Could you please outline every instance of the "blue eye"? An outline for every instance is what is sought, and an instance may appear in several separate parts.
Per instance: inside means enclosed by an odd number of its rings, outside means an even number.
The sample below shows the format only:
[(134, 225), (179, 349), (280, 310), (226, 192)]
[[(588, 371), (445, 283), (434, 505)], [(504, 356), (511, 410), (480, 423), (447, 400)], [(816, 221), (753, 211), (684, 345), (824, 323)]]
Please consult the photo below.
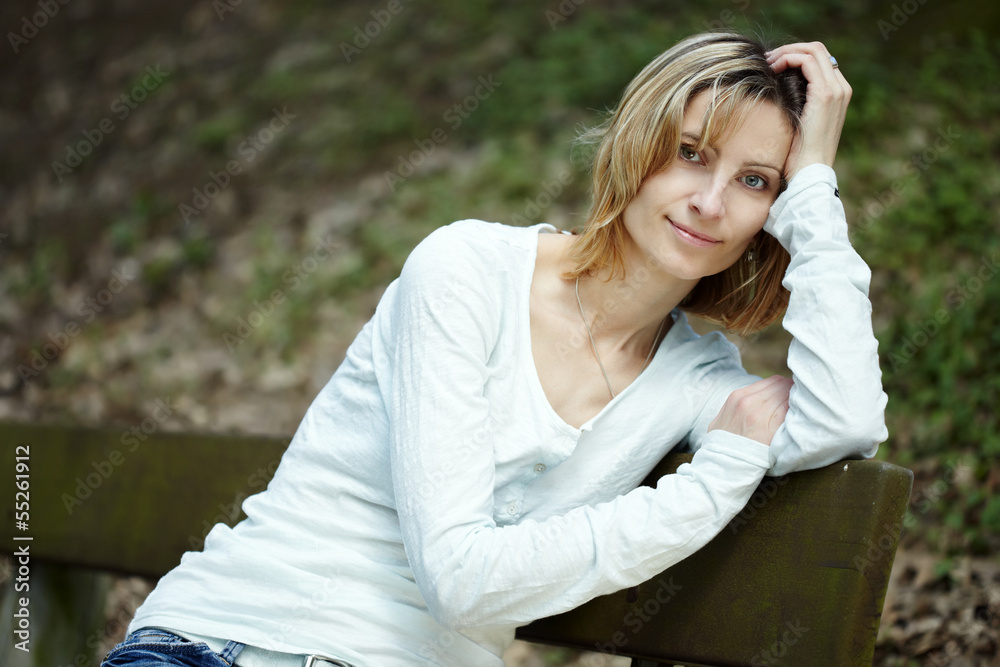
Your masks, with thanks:
[(742, 177), (743, 182), (749, 187), (756, 190), (762, 190), (767, 188), (767, 181), (759, 175), (752, 174)]

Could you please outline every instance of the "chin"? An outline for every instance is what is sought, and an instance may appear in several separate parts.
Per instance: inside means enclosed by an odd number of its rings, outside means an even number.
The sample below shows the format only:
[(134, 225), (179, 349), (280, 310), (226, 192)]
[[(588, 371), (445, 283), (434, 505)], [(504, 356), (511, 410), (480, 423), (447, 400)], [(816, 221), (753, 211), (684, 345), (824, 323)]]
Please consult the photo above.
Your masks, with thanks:
[(683, 280), (696, 281), (702, 278), (722, 272), (729, 268), (732, 264), (725, 264), (717, 262), (698, 261), (703, 258), (692, 257), (693, 252), (686, 251), (678, 253), (671, 253), (660, 261), (664, 271), (674, 277)]

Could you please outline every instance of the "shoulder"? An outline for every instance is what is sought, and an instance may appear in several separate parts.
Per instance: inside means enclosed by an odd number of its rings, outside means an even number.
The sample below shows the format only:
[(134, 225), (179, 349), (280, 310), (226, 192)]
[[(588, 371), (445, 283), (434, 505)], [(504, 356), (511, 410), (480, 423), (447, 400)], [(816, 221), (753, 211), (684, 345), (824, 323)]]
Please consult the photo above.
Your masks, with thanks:
[(697, 334), (688, 321), (686, 314), (681, 311), (675, 311), (673, 324), (670, 333), (674, 341), (670, 348), (680, 357), (689, 359), (693, 366), (735, 365), (742, 367), (740, 349), (720, 331), (711, 331), (704, 334)]
[(392, 288), (405, 296), (432, 300), (436, 303), (447, 301), (481, 302), (479, 308), (490, 302), (500, 303), (510, 298), (520, 282), (515, 278), (524, 274), (530, 261), (539, 227), (514, 227), (502, 224), (469, 219), (458, 221), (434, 230), (412, 250)]
[(546, 227), (546, 225), (537, 225), (529, 227), (519, 227), (473, 219), (463, 219), (433, 230), (414, 250), (428, 251), (432, 249), (439, 250), (467, 249), (474, 252), (488, 252), (504, 246), (529, 249), (533, 247), (540, 227)]
[(415, 247), (404, 265), (404, 274), (411, 273), (415, 270), (434, 272), (458, 272), (472, 270), (477, 274), (518, 250), (530, 250), (532, 246), (532, 235), (538, 232), (537, 227), (522, 228), (474, 219), (467, 219), (454, 222), (434, 230)]
[(686, 391), (694, 395), (714, 392), (722, 385), (729, 386), (745, 384), (747, 378), (753, 378), (743, 367), (739, 348), (720, 331), (715, 331), (699, 334), (694, 331), (683, 312), (674, 311), (675, 320), (665, 342), (669, 341), (668, 349), (662, 351), (673, 361), (666, 366), (671, 369), (666, 375), (668, 381), (676, 387), (678, 378)]

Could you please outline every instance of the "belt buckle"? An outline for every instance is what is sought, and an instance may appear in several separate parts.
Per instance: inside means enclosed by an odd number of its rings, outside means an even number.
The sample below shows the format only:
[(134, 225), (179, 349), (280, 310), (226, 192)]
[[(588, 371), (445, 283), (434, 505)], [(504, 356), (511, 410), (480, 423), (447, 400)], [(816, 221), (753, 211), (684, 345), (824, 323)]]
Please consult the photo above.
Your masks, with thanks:
[(312, 654), (304, 657), (303, 667), (320, 667), (322, 662), (335, 667), (352, 667), (352, 665), (339, 660), (322, 656), (320, 655)]

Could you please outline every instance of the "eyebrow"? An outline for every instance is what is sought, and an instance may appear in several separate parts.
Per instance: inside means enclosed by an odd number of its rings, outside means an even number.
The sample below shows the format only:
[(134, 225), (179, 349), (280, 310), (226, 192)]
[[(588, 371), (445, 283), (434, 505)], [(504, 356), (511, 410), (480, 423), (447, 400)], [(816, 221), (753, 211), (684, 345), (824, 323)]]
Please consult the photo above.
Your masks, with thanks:
[[(779, 176), (783, 176), (783, 172), (778, 168), (770, 164), (764, 163), (757, 163), (747, 161), (749, 162), (744, 162), (743, 167), (761, 167), (773, 170), (778, 173)], [(701, 136), (690, 132), (683, 132), (682, 137), (690, 140), (697, 144), (701, 142), (702, 138)], [(717, 153), (721, 154), (717, 147), (713, 145), (709, 145), (710, 148)]]

